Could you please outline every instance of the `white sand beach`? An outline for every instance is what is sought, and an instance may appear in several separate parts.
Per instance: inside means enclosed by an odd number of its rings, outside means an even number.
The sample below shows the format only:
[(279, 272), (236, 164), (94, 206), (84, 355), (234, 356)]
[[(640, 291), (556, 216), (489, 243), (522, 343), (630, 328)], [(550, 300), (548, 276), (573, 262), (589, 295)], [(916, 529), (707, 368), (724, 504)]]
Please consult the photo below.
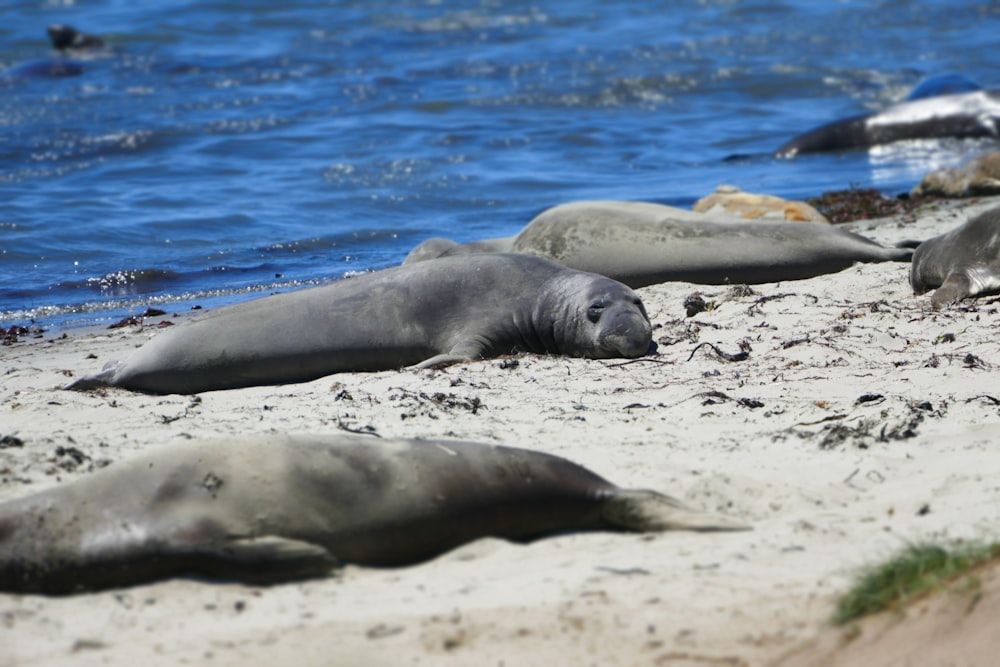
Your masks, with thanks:
[[(625, 487), (652, 488), (753, 525), (753, 531), (728, 533), (572, 534), (521, 545), (484, 539), (417, 566), (390, 570), (347, 566), (329, 578), (265, 587), (179, 579), (105, 592), (62, 597), (0, 594), (0, 665), (518, 665), (769, 665), (824, 633), (836, 601), (860, 570), (913, 543), (1000, 538), (1000, 299), (984, 296), (935, 313), (927, 295), (912, 295), (906, 263), (857, 265), (834, 275), (745, 288), (668, 283), (639, 290), (655, 328), (660, 355), (627, 362), (527, 356), (463, 364), (442, 370), (341, 374), (298, 385), (209, 392), (195, 396), (149, 396), (118, 389), (81, 393), (60, 390), (71, 378), (91, 373), (157, 334), (154, 320), (141, 329), (54, 332), (0, 349), (0, 435), (15, 436), (24, 446), (0, 445), (0, 502), (76, 479), (101, 466), (175, 439), (270, 432), (334, 432), (343, 428), (388, 436), (456, 438), (539, 449), (568, 458)], [(884, 244), (946, 232), (976, 212), (1000, 205), (994, 198), (938, 203), (913, 214), (853, 225)], [(696, 292), (714, 307), (689, 318), (683, 300)], [(733, 354), (748, 350), (745, 361), (727, 361), (715, 351)]]

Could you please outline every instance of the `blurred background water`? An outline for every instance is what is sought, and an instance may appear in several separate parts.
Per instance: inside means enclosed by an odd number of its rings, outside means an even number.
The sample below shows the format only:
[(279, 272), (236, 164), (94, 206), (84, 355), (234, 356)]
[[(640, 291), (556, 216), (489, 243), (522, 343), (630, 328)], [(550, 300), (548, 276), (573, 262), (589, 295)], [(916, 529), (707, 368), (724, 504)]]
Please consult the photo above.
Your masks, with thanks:
[[(0, 323), (64, 327), (111, 322), (156, 304), (176, 310), (220, 304), (398, 264), (413, 246), (434, 235), (462, 241), (513, 234), (544, 208), (573, 199), (640, 199), (687, 207), (722, 183), (797, 199), (859, 185), (894, 194), (908, 190), (931, 168), (956, 165), (989, 147), (980, 142), (925, 142), (866, 152), (773, 159), (769, 153), (794, 135), (828, 121), (887, 107), (927, 75), (950, 71), (997, 88), (995, 47), (1000, 29), (1000, 4), (987, 2), (681, 0), (677, 2), (544, 1), (415, 2), (411, 1), (162, 2), (6, 0), (0, 30), (0, 195)], [(33, 63), (57, 60), (45, 32), (55, 22), (105, 37), (111, 52), (74, 60), (82, 70), (77, 77), (22, 76)]]

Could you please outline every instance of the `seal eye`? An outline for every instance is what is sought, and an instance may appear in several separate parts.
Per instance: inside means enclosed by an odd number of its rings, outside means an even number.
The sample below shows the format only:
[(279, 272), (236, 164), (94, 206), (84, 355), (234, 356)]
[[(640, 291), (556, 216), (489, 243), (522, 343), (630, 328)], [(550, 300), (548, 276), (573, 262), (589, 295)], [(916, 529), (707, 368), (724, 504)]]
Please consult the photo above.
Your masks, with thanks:
[(587, 319), (593, 323), (598, 322), (602, 315), (605, 305), (604, 301), (598, 301), (593, 303), (588, 307), (587, 314)]

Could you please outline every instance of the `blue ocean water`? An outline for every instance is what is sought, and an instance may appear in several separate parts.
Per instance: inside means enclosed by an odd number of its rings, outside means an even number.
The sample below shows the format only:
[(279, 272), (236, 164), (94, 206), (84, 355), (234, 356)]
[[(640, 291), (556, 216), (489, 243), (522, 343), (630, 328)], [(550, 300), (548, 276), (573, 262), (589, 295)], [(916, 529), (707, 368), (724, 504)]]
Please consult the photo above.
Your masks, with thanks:
[[(896, 193), (910, 189), (931, 168), (954, 165), (985, 149), (981, 143), (921, 144), (883, 151), (773, 159), (768, 154), (795, 134), (832, 120), (886, 107), (927, 75), (950, 71), (996, 88), (995, 47), (1000, 11), (996, 2), (682, 0), (678, 2), (545, 1), (420, 2), (258, 1), (67, 2), (6, 0), (0, 34), (0, 166), (0, 325), (38, 322), (55, 328), (110, 322), (157, 304), (175, 310), (214, 305), (398, 264), (412, 247), (432, 235), (467, 240), (513, 234), (544, 208), (569, 200), (589, 198), (639, 199), (687, 206), (722, 183), (797, 199), (856, 185)], [(22, 75), (35, 63), (57, 60), (45, 32), (52, 23), (68, 24), (106, 38), (111, 52), (76, 60), (79, 76)]]

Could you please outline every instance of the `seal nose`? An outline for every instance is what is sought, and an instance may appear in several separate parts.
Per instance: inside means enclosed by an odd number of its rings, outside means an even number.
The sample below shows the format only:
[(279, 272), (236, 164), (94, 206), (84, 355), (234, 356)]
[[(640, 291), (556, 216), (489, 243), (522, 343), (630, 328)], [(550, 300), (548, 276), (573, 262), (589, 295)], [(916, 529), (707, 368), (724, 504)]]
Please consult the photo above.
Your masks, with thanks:
[(630, 305), (619, 309), (607, 314), (601, 336), (601, 347), (615, 356), (630, 358), (643, 356), (649, 351), (652, 343), (652, 328), (644, 313), (637, 307)]

